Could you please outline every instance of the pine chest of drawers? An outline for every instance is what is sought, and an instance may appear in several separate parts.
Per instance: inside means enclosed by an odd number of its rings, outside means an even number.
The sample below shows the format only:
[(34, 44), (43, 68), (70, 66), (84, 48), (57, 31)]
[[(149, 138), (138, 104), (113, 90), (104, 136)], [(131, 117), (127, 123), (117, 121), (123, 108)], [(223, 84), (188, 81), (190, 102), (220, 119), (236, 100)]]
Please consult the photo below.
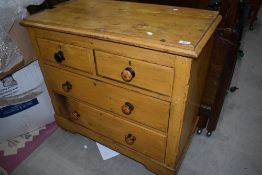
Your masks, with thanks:
[(198, 119), (197, 115), (210, 58), (210, 52), (212, 48), (212, 35), (221, 19), (217, 12), (185, 8), (114, 1), (75, 0), (32, 16), (22, 21), (22, 25), (27, 27), (33, 45), (38, 54), (39, 60), (56, 113), (55, 117), (59, 126), (73, 132), (77, 132), (105, 145), (140, 162), (153, 172), (157, 174), (175, 174), (186, 150)]

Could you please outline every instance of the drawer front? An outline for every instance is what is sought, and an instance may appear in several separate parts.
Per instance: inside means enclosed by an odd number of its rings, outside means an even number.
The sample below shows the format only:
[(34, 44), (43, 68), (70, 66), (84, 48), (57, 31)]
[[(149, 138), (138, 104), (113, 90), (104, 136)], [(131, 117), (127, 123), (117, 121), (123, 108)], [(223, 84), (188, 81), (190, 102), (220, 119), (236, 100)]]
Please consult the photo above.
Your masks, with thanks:
[(170, 103), (151, 97), (141, 94), (122, 88), (99, 81), (87, 78), (82, 76), (49, 66), (45, 65), (46, 76), (48, 81), (51, 88), (66, 95), (71, 96), (104, 109), (120, 115), (123, 117), (136, 121), (164, 132), (166, 132), (168, 124)]
[(72, 45), (54, 41), (38, 38), (37, 40), (40, 51), (41, 58), (55, 63), (73, 68), (87, 72), (92, 73), (93, 60), (93, 56), (92, 51), (93, 50), (85, 48)]
[(166, 136), (162, 134), (155, 132), (143, 127), (133, 123), (114, 116), (110, 114), (104, 112), (98, 109), (93, 108), (88, 105), (78, 102), (71, 100), (66, 101), (68, 111), (67, 115), (72, 122), (76, 123), (94, 131), (111, 139), (128, 147), (151, 157), (157, 160), (162, 161), (164, 160), (165, 149), (166, 145)]
[(142, 61), (132, 59), (125, 57), (115, 55), (99, 51), (95, 51), (95, 55), (97, 70), (98, 75), (126, 83), (149, 90), (162, 94), (170, 96), (172, 91), (173, 78), (174, 74), (173, 68), (158, 65)]

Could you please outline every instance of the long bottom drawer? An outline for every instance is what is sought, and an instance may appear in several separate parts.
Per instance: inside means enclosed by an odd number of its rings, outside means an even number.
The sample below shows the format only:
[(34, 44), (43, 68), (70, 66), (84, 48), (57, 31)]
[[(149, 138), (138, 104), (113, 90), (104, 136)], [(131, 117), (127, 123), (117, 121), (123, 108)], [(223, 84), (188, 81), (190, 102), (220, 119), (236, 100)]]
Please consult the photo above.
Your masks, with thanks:
[(166, 145), (166, 135), (148, 129), (136, 124), (117, 117), (90, 106), (74, 100), (68, 100), (67, 98), (65, 105), (66, 110), (66, 114), (62, 114), (67, 116), (69, 120), (73, 122), (83, 126), (94, 131), (111, 139), (128, 147), (146, 155), (156, 160), (164, 162), (165, 149)]

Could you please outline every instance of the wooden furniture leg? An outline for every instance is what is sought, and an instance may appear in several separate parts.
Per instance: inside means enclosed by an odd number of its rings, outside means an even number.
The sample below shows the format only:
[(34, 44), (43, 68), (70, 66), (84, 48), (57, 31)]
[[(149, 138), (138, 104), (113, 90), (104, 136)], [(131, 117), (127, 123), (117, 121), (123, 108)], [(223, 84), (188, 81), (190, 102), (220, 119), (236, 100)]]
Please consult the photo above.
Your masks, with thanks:
[(207, 127), (207, 123), (208, 123), (209, 116), (211, 116), (211, 112), (210, 112), (211, 110), (209, 106), (207, 106), (201, 105), (199, 113), (199, 118), (197, 126), (197, 131), (196, 131), (199, 136), (202, 133), (203, 129)]

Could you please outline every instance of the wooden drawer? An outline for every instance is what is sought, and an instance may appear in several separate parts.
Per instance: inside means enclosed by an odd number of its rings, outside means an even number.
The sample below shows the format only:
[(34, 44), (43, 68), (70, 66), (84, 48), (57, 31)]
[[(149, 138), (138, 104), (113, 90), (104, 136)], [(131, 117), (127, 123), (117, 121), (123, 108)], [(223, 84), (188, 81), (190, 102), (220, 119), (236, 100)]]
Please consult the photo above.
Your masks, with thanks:
[[(162, 94), (170, 96), (172, 91), (173, 78), (174, 74), (173, 68), (158, 65), (142, 61), (140, 61), (121, 56), (119, 56), (99, 51), (95, 51), (95, 55), (97, 70), (98, 75), (126, 83), (149, 90)], [(132, 79), (129, 77), (133, 77)]]
[(70, 67), (87, 72), (91, 73), (92, 72), (93, 60), (93, 56), (92, 51), (93, 50), (82, 47), (72, 45), (54, 41), (40, 38), (37, 38), (37, 42), (40, 50), (40, 54), (42, 58), (42, 59), (50, 61), (59, 64)]
[(66, 103), (67, 112), (66, 116), (73, 122), (83, 126), (94, 131), (111, 139), (117, 142), (129, 147), (153, 158), (160, 161), (164, 160), (165, 149), (166, 143), (166, 135), (156, 132), (133, 123), (119, 118), (83, 103), (77, 102), (73, 100), (67, 100)]
[[(44, 65), (47, 79), (50, 87), (56, 91), (62, 93), (66, 95), (71, 96), (84, 101), (88, 103), (120, 115), (131, 120), (136, 121), (167, 133), (167, 128), (168, 124), (170, 103), (151, 97), (141, 94), (122, 88), (108, 84), (103, 82), (91, 79), (72, 73), (46, 65)], [(133, 105), (134, 108), (129, 115), (122, 112), (126, 112), (130, 109), (127, 102)]]

